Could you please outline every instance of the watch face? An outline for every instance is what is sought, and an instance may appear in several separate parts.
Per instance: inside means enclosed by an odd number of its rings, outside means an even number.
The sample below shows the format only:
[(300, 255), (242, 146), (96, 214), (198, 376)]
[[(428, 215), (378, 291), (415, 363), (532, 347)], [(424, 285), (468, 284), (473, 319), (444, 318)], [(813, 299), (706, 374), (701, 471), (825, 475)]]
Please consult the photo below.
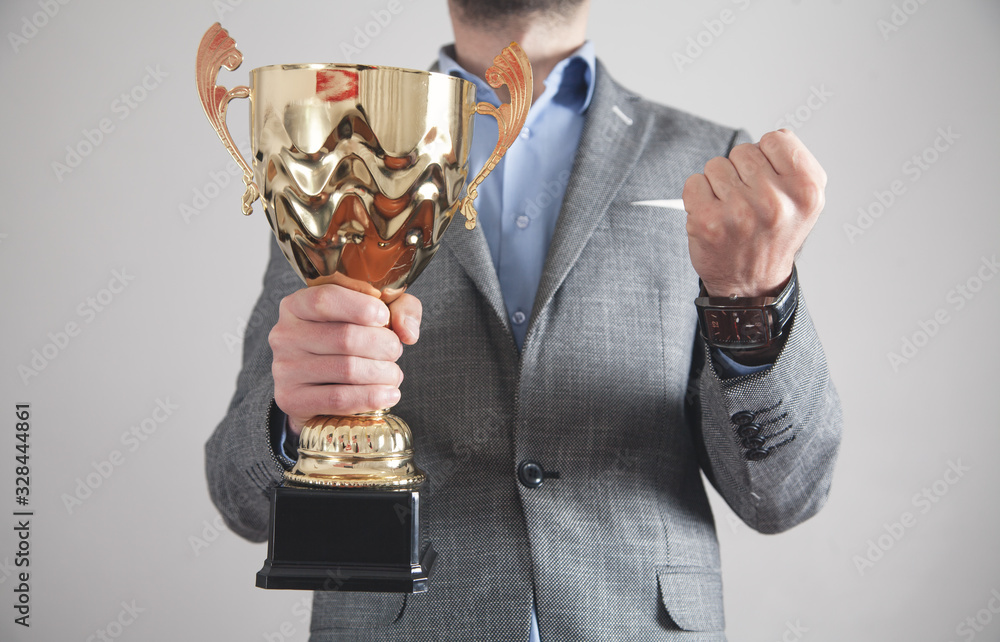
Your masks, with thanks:
[(705, 313), (708, 338), (712, 343), (739, 346), (748, 346), (761, 345), (767, 342), (768, 338), (766, 319), (761, 309), (730, 310), (708, 309)]

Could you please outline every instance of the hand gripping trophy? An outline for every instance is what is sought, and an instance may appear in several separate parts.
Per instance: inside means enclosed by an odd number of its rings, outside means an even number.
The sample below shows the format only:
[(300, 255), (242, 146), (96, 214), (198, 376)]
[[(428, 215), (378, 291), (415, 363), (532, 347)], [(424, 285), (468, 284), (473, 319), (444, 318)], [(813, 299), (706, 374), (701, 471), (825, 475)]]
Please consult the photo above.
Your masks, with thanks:
[[(432, 258), (456, 211), (460, 209), (470, 230), (476, 226), (476, 190), (520, 133), (531, 103), (532, 76), (529, 61), (516, 42), (502, 50), (485, 76), (492, 87), (509, 86), (511, 100), (498, 108), (476, 100), (473, 83), (440, 73), (354, 64), (300, 64), (264, 66), (250, 71), (251, 85), (228, 89), (216, 84), (219, 69), (237, 70), (243, 57), (229, 33), (216, 22), (203, 36), (197, 54), (197, 85), (203, 108), (220, 139), (244, 172), (243, 214), (249, 215), (257, 197), (285, 257), (307, 285), (336, 284), (393, 302), (420, 274)], [(272, 494), (268, 556), (256, 582), (262, 588), (414, 592), (425, 591), (436, 552), (422, 537), (419, 521), (419, 495), (425, 476), (415, 464), (409, 425), (386, 409), (352, 416), (316, 416), (301, 431), (297, 462)], [(499, 139), (490, 159), (464, 191), (475, 113), (494, 115), (499, 124)], [(250, 98), (252, 168), (241, 156), (226, 125), (227, 106), (233, 98)]]

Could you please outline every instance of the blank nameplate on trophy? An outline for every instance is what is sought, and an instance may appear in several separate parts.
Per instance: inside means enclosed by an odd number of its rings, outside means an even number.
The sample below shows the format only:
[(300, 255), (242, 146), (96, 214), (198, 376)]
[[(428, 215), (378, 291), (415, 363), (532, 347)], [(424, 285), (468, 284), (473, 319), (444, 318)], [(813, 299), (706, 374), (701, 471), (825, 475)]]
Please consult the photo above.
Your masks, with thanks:
[(432, 548), (419, 552), (419, 492), (305, 489), (283, 486), (273, 490), (271, 528), (267, 561), (257, 577), (257, 585), (262, 588), (360, 591), (421, 592), (426, 589), (427, 571), (434, 555)]

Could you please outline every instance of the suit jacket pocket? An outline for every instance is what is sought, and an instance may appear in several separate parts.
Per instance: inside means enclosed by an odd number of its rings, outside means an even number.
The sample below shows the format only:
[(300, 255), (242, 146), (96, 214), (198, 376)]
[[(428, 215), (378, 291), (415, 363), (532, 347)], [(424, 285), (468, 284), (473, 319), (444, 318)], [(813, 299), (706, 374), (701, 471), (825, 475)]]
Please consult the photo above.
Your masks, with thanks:
[(313, 601), (311, 631), (315, 633), (331, 629), (376, 629), (388, 626), (398, 621), (402, 616), (406, 603), (407, 594), (397, 593), (375, 593), (359, 592), (315, 591)]
[(721, 576), (718, 570), (706, 567), (684, 566), (672, 566), (656, 568), (661, 601), (670, 619), (682, 630), (700, 632), (723, 631), (725, 627)]

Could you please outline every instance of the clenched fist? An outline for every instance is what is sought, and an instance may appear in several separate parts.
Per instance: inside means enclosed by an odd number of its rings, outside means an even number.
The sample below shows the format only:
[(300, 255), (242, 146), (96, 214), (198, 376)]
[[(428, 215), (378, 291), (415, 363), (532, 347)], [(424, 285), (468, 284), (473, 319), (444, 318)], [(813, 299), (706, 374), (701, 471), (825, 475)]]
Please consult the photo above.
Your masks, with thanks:
[(707, 162), (703, 174), (695, 174), (686, 181), (683, 192), (691, 261), (710, 296), (773, 296), (779, 293), (790, 277), (795, 257), (822, 210), (825, 202), (826, 172), (793, 132), (783, 129), (763, 135), (758, 144), (744, 144), (733, 147), (728, 158), (718, 157)]
[(418, 338), (422, 309), (419, 299), (407, 294), (401, 295), (388, 306), (376, 297), (339, 286), (330, 284), (304, 288), (284, 298), (279, 306), (279, 318), (268, 337), (273, 352), (272, 371), (275, 387), (274, 396), (277, 406), (288, 416), (291, 429), (298, 434), (307, 420), (316, 415), (346, 415), (392, 407), (400, 398), (398, 387), (404, 375), (395, 362), (402, 354), (403, 344), (414, 344)]

